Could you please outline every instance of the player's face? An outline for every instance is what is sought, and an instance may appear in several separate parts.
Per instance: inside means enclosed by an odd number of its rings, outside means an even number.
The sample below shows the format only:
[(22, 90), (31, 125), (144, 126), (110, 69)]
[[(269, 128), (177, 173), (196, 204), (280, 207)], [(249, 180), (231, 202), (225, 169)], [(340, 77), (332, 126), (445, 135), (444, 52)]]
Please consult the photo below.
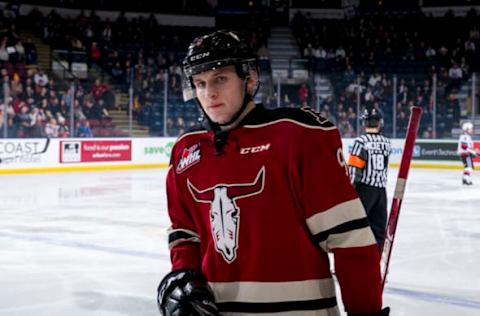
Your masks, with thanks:
[(212, 121), (221, 124), (229, 122), (242, 106), (245, 93), (245, 80), (241, 79), (236, 73), (235, 66), (231, 65), (212, 70), (207, 71), (193, 76), (193, 83), (195, 87), (198, 100), (199, 100), (204, 111)]

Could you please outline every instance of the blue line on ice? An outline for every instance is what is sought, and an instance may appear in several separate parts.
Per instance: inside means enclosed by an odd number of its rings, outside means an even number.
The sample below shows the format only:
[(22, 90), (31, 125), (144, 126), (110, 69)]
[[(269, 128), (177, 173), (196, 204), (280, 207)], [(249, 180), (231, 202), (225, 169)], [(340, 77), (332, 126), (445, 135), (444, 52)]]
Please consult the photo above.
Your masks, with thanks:
[(454, 305), (471, 308), (480, 309), (480, 301), (478, 301), (456, 297), (432, 293), (396, 288), (387, 287), (385, 290), (387, 293), (405, 296), (420, 300), (442, 303), (450, 305)]
[(160, 259), (169, 260), (168, 255), (159, 253), (125, 249), (93, 244), (74, 241), (63, 240), (39, 236), (35, 236), (24, 234), (14, 234), (10, 233), (0, 232), (0, 237), (37, 242), (59, 246), (89, 250), (130, 256), (156, 259)]

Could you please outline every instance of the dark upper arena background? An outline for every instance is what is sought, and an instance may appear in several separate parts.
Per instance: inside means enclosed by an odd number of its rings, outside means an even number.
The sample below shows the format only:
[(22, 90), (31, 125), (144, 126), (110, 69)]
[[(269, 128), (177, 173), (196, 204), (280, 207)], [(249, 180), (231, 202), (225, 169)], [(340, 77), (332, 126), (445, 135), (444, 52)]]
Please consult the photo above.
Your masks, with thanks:
[(480, 124), (478, 101), (479, 81), (476, 75), (479, 69), (480, 1), (448, 1), (420, 0), (386, 1), (335, 0), (313, 1), (244, 1), (188, 0), (167, 2), (137, 1), (50, 0), (46, 1), (0, 1), (0, 66), (2, 78), (0, 124), (0, 138), (72, 137), (120, 137), (177, 136), (196, 123), (200, 114), (195, 103), (183, 103), (181, 64), (189, 42), (197, 36), (223, 27), (237, 30), (257, 52), (262, 84), (255, 98), (269, 108), (311, 106), (335, 123), (344, 138), (356, 137), (361, 130), (359, 114), (367, 106), (377, 107), (384, 116), (384, 132), (388, 137), (404, 138), (411, 105), (421, 106), (424, 111), (418, 138), (456, 139), (461, 131), (460, 126), (465, 120)]

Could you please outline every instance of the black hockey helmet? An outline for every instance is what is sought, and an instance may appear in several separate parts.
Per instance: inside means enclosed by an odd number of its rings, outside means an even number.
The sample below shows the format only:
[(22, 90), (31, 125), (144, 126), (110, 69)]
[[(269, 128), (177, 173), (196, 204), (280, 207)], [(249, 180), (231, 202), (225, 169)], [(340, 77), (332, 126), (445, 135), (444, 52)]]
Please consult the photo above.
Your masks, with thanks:
[(382, 116), (378, 109), (374, 107), (367, 107), (369, 108), (365, 108), (363, 112), (361, 117), (364, 123), (365, 128), (366, 127), (380, 127), (382, 119)]
[(235, 32), (227, 30), (219, 30), (209, 34), (198, 37), (193, 40), (189, 46), (187, 54), (183, 62), (183, 69), (185, 77), (183, 85), (183, 92), (184, 100), (187, 101), (196, 97), (195, 89), (192, 82), (192, 76), (199, 73), (210, 70), (229, 65), (235, 65), (237, 73), (240, 78), (248, 78), (249, 72), (253, 69), (258, 72), (256, 58), (256, 54)]

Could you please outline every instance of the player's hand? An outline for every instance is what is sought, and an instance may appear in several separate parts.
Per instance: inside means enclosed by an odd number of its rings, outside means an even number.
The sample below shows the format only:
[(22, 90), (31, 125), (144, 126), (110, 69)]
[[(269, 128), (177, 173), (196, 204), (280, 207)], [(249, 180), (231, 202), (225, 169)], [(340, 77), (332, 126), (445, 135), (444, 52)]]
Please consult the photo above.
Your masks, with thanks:
[(205, 278), (199, 274), (188, 270), (178, 270), (170, 273), (165, 276), (161, 282), (158, 288), (157, 302), (161, 315), (168, 316), (180, 316), (184, 315), (193, 316), (219, 316), (218, 307), (216, 306), (213, 293)]

